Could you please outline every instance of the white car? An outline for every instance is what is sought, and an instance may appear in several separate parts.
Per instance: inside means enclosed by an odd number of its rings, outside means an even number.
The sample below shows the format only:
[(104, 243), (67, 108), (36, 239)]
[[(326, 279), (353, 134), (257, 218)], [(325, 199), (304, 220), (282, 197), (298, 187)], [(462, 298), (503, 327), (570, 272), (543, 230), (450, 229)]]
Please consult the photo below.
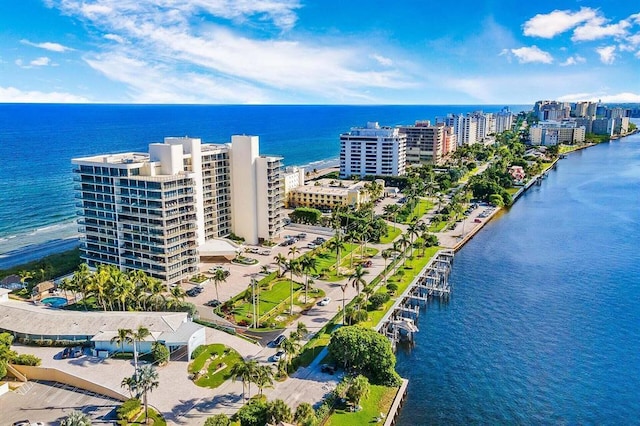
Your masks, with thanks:
[(326, 306), (330, 303), (331, 299), (330, 297), (325, 297), (317, 304), (320, 306)]

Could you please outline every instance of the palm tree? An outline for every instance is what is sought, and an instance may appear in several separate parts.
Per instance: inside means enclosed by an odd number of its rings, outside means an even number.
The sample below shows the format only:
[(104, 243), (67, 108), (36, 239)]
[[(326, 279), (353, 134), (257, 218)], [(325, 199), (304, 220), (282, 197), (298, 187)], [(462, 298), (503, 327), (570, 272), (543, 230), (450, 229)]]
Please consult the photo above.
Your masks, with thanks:
[(61, 426), (90, 426), (92, 423), (89, 417), (83, 413), (79, 411), (74, 410), (64, 419), (60, 423)]
[(107, 295), (108, 281), (110, 277), (110, 273), (107, 269), (106, 265), (100, 265), (95, 273), (91, 275), (89, 283), (88, 288), (93, 295), (95, 295), (97, 301), (102, 307), (104, 312), (107, 310), (106, 299)]
[(358, 297), (360, 296), (361, 285), (363, 288), (367, 284), (364, 276), (369, 273), (361, 265), (357, 265), (353, 273), (350, 275), (349, 280), (352, 286), (356, 289)]
[(386, 217), (387, 217), (388, 220), (389, 218), (393, 219), (394, 229), (394, 230), (397, 229), (396, 224), (397, 226), (396, 219), (397, 215), (400, 210), (400, 206), (396, 204), (389, 204), (383, 208)]
[(143, 396), (143, 400), (145, 409), (145, 413), (146, 423), (149, 424), (148, 407), (148, 393), (159, 386), (158, 374), (154, 367), (150, 365), (145, 365), (140, 368), (136, 382), (136, 388)]
[(306, 276), (305, 283), (305, 304), (307, 303), (309, 283), (309, 273), (312, 271), (316, 272), (317, 262), (315, 257), (307, 256), (302, 258), (300, 262), (300, 266), (302, 271)]
[(286, 263), (287, 261), (286, 257), (281, 253), (278, 253), (276, 257), (275, 258), (275, 262), (278, 266), (278, 276), (280, 277), (283, 275), (282, 268)]
[(309, 331), (307, 327), (303, 322), (299, 321), (298, 320), (297, 325), (296, 332), (295, 332), (299, 339), (301, 340), (308, 335)]
[(294, 256), (300, 253), (300, 249), (298, 247), (294, 246), (291, 246), (288, 251), (288, 255), (291, 256), (292, 259), (296, 257)]
[(240, 379), (243, 385), (243, 398), (246, 402), (245, 388), (248, 384), (248, 392), (250, 397), (250, 386), (256, 375), (258, 365), (257, 361), (253, 360), (247, 361), (241, 360), (232, 366), (230, 373), (233, 381)]
[(273, 385), (274, 371), (270, 365), (261, 365), (257, 367), (255, 382), (259, 389), (259, 394), (262, 395), (264, 387), (269, 387)]
[(86, 302), (86, 298), (90, 284), (90, 280), (92, 274), (87, 263), (81, 263), (78, 268), (74, 273), (72, 279), (73, 286), (76, 291), (82, 293), (83, 304), (86, 311), (87, 309)]
[(121, 348), (121, 352), (124, 352), (124, 343), (133, 343), (133, 331), (130, 329), (117, 329), (117, 335), (110, 339), (110, 343), (117, 343)]
[(133, 398), (133, 392), (135, 389), (135, 376), (131, 377), (125, 377), (121, 382), (121, 387), (126, 388), (129, 392), (131, 398)]
[(413, 257), (413, 250), (414, 238), (416, 238), (419, 234), (419, 227), (418, 222), (413, 222), (408, 226), (407, 231), (408, 236), (409, 234), (410, 240), (410, 257)]
[(340, 266), (340, 254), (341, 250), (345, 248), (345, 245), (342, 239), (339, 235), (335, 235), (337, 236), (335, 237), (329, 241), (328, 246), (330, 250), (335, 250), (336, 252), (336, 274), (340, 276), (339, 264)]
[(216, 291), (216, 299), (220, 301), (218, 290), (218, 284), (226, 282), (227, 275), (225, 271), (223, 269), (219, 268), (217, 269), (216, 269), (213, 275), (213, 279)]
[(170, 289), (170, 293), (172, 297), (171, 301), (170, 301), (172, 305), (177, 306), (179, 306), (180, 302), (183, 302), (186, 296), (186, 292), (185, 291), (180, 285), (176, 285)]
[(287, 338), (285, 338), (282, 342), (280, 347), (285, 353), (287, 361), (290, 361), (291, 359), (295, 354), (298, 348), (298, 343), (291, 337)]
[(293, 315), (293, 283), (294, 285), (293, 276), (294, 272), (297, 276), (301, 271), (301, 267), (300, 262), (292, 258), (287, 264), (291, 276), (290, 277), (290, 315)]
[(348, 285), (348, 281), (340, 285), (343, 294), (342, 303), (342, 311), (343, 317), (342, 324), (343, 326), (346, 325), (345, 318), (345, 306), (346, 294), (346, 290)]
[(383, 275), (384, 283), (386, 286), (387, 282), (387, 270), (386, 272), (387, 265), (387, 261), (392, 255), (392, 250), (383, 250), (381, 254), (381, 255), (384, 260), (384, 264)]
[(131, 333), (131, 337), (133, 342), (134, 356), (134, 369), (137, 375), (138, 369), (138, 359), (137, 342), (143, 342), (147, 337), (151, 336), (149, 329), (142, 326), (139, 326), (136, 330)]
[(307, 426), (315, 424), (316, 419), (316, 415), (312, 405), (306, 402), (302, 402), (295, 410), (294, 419), (298, 424), (303, 426)]

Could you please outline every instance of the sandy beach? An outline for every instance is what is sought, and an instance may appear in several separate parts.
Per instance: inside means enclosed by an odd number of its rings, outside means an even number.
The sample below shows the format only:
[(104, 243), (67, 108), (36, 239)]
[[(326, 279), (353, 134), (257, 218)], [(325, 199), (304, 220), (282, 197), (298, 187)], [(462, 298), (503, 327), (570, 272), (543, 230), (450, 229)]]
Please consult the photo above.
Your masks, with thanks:
[(73, 249), (79, 246), (79, 241), (77, 237), (56, 239), (40, 244), (34, 244), (23, 247), (19, 249), (0, 254), (0, 269), (6, 269), (33, 261), (41, 259), (49, 255), (62, 252)]

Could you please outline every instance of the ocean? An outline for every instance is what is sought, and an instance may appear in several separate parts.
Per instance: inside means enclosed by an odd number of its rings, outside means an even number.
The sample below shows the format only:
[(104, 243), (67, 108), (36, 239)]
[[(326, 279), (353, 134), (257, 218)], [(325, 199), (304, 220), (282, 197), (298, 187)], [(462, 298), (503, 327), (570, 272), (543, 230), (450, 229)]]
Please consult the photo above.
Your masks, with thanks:
[[(204, 142), (228, 143), (234, 134), (248, 134), (260, 136), (260, 153), (284, 156), (285, 165), (307, 165), (312, 169), (337, 164), (339, 152), (339, 134), (355, 126), (363, 126), (368, 121), (378, 121), (382, 125), (410, 124), (417, 120), (432, 119), (450, 113), (463, 113), (481, 110), (488, 112), (498, 112), (504, 105), (372, 106), (273, 106), (130, 105), (0, 104), (0, 255), (63, 238), (76, 236), (75, 214), (71, 159), (75, 157), (129, 151), (147, 151), (149, 143), (162, 141), (165, 136), (185, 136), (200, 137)], [(515, 112), (532, 109), (530, 105), (509, 106)]]
[(399, 351), (397, 368), (401, 375), (410, 379), (407, 398), (398, 425), (454, 424), (521, 425), (623, 425), (638, 424), (640, 417), (640, 251), (640, 134), (571, 154), (560, 162), (540, 186), (534, 186), (506, 212), (491, 222), (457, 253), (450, 278), (454, 292), (448, 303), (432, 302), (421, 316), (415, 346)]

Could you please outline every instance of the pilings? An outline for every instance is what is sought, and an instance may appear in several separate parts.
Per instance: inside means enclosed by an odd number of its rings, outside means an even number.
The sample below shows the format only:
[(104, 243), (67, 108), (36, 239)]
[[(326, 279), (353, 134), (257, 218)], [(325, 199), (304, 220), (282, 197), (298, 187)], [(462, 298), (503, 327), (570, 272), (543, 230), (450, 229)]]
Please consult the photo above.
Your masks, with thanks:
[(391, 341), (394, 351), (399, 341), (404, 340), (413, 341), (414, 334), (419, 331), (416, 325), (420, 312), (420, 308), (433, 298), (448, 299), (451, 293), (451, 287), (448, 280), (454, 255), (454, 250), (440, 250), (420, 272), (398, 298), (392, 307), (377, 325), (376, 330), (387, 337)]

